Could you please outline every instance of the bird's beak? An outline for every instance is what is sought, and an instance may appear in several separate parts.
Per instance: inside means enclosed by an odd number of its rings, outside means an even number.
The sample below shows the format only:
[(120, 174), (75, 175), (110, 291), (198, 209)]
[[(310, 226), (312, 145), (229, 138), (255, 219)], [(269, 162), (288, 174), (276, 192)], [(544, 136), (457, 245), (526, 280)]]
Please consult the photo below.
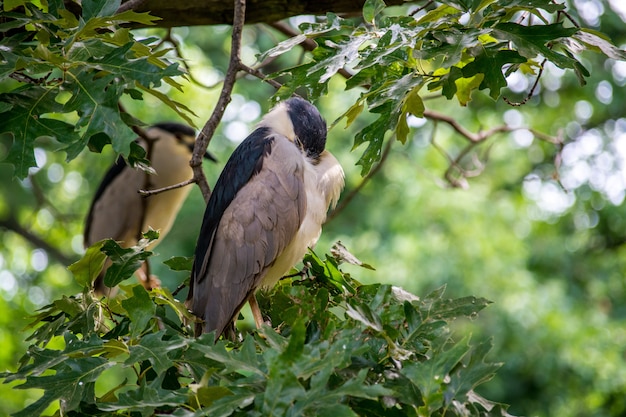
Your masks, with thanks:
[(217, 158), (210, 153), (211, 152), (206, 151), (204, 155), (204, 158), (209, 160), (213, 162), (218, 162)]
[[(210, 153), (207, 150), (203, 156), (204, 158), (209, 160), (213, 162), (218, 162), (217, 158)], [(194, 144), (187, 144), (188, 147), (191, 153), (194, 149)]]

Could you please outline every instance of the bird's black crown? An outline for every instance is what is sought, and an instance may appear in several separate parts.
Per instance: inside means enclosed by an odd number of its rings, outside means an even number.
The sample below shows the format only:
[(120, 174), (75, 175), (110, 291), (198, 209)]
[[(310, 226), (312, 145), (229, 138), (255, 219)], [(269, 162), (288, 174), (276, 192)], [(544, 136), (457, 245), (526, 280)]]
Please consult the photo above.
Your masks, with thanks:
[(310, 157), (317, 157), (324, 151), (327, 134), (327, 126), (325, 121), (315, 106), (301, 98), (295, 97), (289, 99), (284, 103), (294, 128), (294, 132), (302, 144), (304, 149)]

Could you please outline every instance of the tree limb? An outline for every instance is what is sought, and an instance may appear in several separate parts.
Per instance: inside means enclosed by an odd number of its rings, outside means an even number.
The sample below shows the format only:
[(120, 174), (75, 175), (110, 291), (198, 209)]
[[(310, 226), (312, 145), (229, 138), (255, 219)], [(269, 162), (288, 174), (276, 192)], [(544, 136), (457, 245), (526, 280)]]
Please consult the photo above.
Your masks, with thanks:
[(143, 4), (146, 3), (146, 0), (129, 0), (121, 4), (116, 13), (117, 14), (121, 13), (125, 11), (136, 9), (142, 7)]
[(0, 229), (4, 229), (9, 230), (19, 235), (36, 247), (45, 250), (50, 255), (55, 258), (64, 265), (69, 265), (75, 261), (75, 260), (61, 252), (61, 251), (41, 238), (22, 226), (13, 215), (9, 214), (9, 217), (4, 219), (0, 219)]
[[(235, 9), (232, 2), (225, 2), (221, 0), (187, 0), (183, 1), (161, 0), (146, 0), (142, 1), (130, 0), (119, 8), (129, 8), (130, 3), (141, 3), (131, 8), (137, 12), (149, 12), (155, 16), (163, 18), (155, 23), (157, 27), (174, 27), (208, 25), (225, 24), (234, 24)], [(256, 0), (249, 3), (246, 8), (245, 21), (249, 23), (268, 23), (299, 15), (325, 15), (328, 11), (336, 14), (345, 13), (360, 13), (366, 0), (320, 0), (316, 1), (294, 0)], [(396, 5), (407, 4), (403, 0), (386, 0), (386, 5)]]
[(202, 169), (202, 161), (208, 145), (214, 134), (224, 114), (226, 108), (230, 102), (233, 88), (237, 78), (237, 74), (241, 67), (240, 53), (242, 33), (245, 20), (246, 0), (234, 0), (234, 14), (232, 31), (231, 54), (229, 64), (218, 101), (210, 117), (199, 134), (196, 141), (192, 158), (190, 164), (194, 173), (194, 179), (200, 188), (206, 203), (212, 193)]

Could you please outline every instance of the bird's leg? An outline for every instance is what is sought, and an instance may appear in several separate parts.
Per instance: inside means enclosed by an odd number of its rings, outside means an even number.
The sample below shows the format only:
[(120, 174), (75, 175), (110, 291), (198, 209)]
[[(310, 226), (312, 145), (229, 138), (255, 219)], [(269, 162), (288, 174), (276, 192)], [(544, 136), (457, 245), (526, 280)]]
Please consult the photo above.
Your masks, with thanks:
[(249, 297), (248, 302), (249, 302), (253, 317), (254, 317), (255, 324), (257, 329), (260, 329), (261, 327), (265, 322), (264, 320), (254, 293)]
[(154, 275), (150, 275), (150, 269), (149, 262), (146, 260), (136, 272), (137, 277), (146, 290), (150, 291), (154, 288), (160, 287), (161, 283), (159, 279)]
[(302, 269), (294, 273), (282, 276), (280, 279), (286, 279), (295, 277), (299, 276), (302, 280), (303, 279), (311, 276), (309, 274), (311, 266), (310, 263), (305, 263)]

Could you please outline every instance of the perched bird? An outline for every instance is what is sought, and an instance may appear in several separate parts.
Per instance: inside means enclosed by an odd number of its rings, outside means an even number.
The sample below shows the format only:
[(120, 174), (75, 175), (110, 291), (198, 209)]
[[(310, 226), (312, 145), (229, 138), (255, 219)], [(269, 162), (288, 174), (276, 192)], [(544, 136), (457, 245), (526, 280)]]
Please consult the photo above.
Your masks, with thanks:
[(300, 260), (319, 238), (329, 207), (336, 204), (344, 184), (344, 173), (336, 158), (325, 149), (327, 130), (325, 121), (314, 106), (302, 98), (292, 98), (279, 104), (266, 115), (256, 128), (234, 151), (216, 183), (206, 208), (196, 248), (187, 303), (193, 313), (204, 321), (196, 327), (196, 333), (215, 331), (216, 339), (227, 329), (232, 329), (236, 317), (247, 300), (250, 304), (258, 328), (263, 321), (255, 297), (256, 290), (261, 287), (271, 287)]
[[(87, 216), (84, 234), (84, 245), (89, 246), (102, 239), (110, 238), (120, 242), (124, 248), (136, 245), (142, 233), (149, 229), (160, 230), (160, 239), (154, 242), (153, 247), (168, 233), (186, 197), (191, 189), (190, 185), (145, 197), (139, 194), (140, 189), (157, 189), (176, 184), (192, 178), (193, 172), (189, 164), (195, 141), (195, 132), (191, 127), (176, 123), (159, 123), (146, 130), (147, 139), (137, 138), (138, 143), (147, 150), (147, 156), (156, 174), (151, 175), (142, 170), (131, 168), (120, 156), (104, 177), (97, 190)], [(145, 287), (149, 289), (158, 284), (150, 275), (146, 264), (137, 274)], [(104, 270), (94, 283), (94, 288), (98, 294), (111, 295), (111, 289), (105, 286), (103, 281)], [(208, 153), (204, 156), (214, 160)]]

